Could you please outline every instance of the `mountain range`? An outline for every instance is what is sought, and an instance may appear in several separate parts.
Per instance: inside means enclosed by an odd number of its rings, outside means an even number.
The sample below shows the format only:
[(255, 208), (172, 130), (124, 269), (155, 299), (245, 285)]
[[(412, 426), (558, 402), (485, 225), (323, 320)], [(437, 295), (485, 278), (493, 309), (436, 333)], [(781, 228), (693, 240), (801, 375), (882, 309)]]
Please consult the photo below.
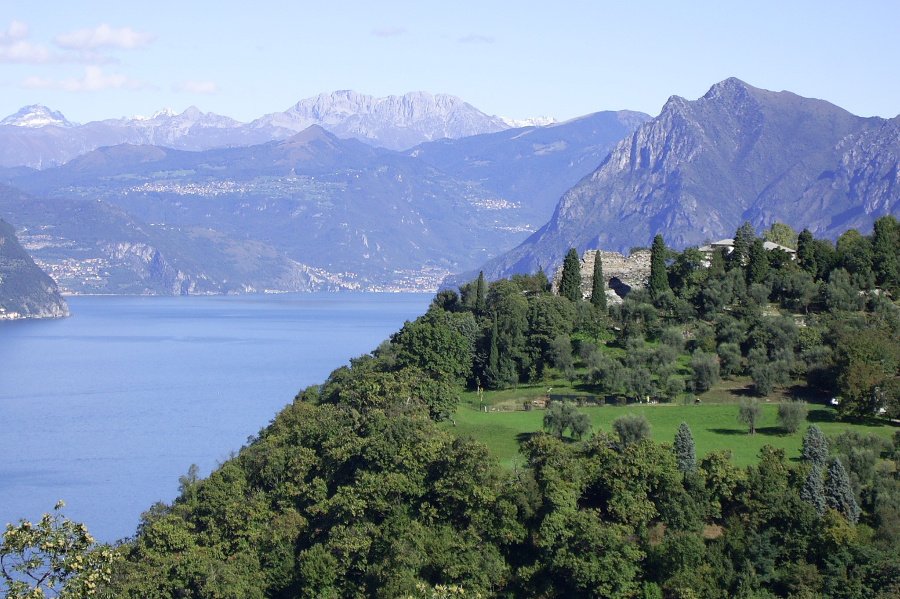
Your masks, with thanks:
[[(515, 248), (482, 266), (487, 277), (497, 278), (518, 272), (534, 272), (541, 266), (550, 273), (559, 264), (568, 247), (625, 251), (634, 246), (647, 246), (658, 232), (670, 246), (680, 248), (730, 236), (746, 220), (759, 230), (777, 221), (833, 239), (851, 227), (867, 233), (877, 217), (900, 212), (900, 118), (860, 118), (830, 103), (785, 92), (763, 91), (732, 77), (712, 86), (704, 96), (692, 102), (675, 95), (667, 101), (659, 116), (641, 125), (617, 144), (595, 170), (562, 196), (549, 222)], [(477, 274), (477, 270), (449, 281), (455, 283)]]
[(0, 167), (26, 166), (41, 169), (59, 165), (96, 148), (127, 143), (193, 150), (254, 145), (287, 138), (313, 125), (318, 125), (342, 138), (354, 138), (376, 146), (400, 150), (425, 142), (443, 138), (456, 138), (505, 130), (522, 124), (486, 114), (455, 96), (417, 92), (379, 98), (347, 90), (343, 90), (304, 99), (282, 112), (267, 114), (246, 124), (214, 113), (205, 113), (193, 106), (178, 114), (166, 109), (148, 117), (109, 119), (81, 124), (70, 122), (59, 112), (41, 105), (27, 106), (0, 121)]
[[(115, 293), (216, 293), (326, 289), (432, 289), (445, 274), (462, 271), (447, 284), (461, 283), (482, 268), (489, 278), (556, 267), (569, 247), (626, 251), (647, 244), (659, 232), (676, 249), (730, 236), (746, 219), (759, 230), (777, 220), (833, 239), (851, 226), (866, 232), (877, 217), (900, 212), (900, 119), (861, 118), (825, 101), (759, 89), (733, 78), (717, 83), (699, 100), (671, 97), (656, 118), (629, 111), (595, 113), (562, 123), (509, 129), (505, 120), (485, 115), (455, 97), (420, 94), (378, 99), (351, 92), (326, 93), (247, 124), (197, 110), (77, 125), (48, 109), (28, 107), (0, 124), (0, 153), (15, 154), (7, 136), (22, 133), (22, 143), (74, 152), (65, 165), (36, 169), (20, 164), (0, 169), (0, 215), (18, 224), (23, 243), (68, 291)], [(126, 130), (137, 142), (87, 149), (80, 137), (87, 129), (115, 137)], [(402, 147), (430, 137), (442, 137), (396, 151), (382, 146)]]
[(38, 170), (21, 167), (0, 171), (0, 179), (22, 191), (0, 193), (0, 213), (22, 225), (22, 239), (67, 291), (86, 293), (205, 293), (331, 289), (433, 289), (447, 273), (469, 269), (519, 242), (550, 216), (555, 199), (590, 170), (615, 142), (649, 116), (627, 112), (598, 114), (547, 127), (530, 127), (480, 135), (458, 145), (446, 140), (422, 144), (407, 152), (397, 152), (336, 136), (315, 125), (284, 140), (244, 147), (189, 151), (156, 146), (123, 144), (93, 150), (58, 167)]

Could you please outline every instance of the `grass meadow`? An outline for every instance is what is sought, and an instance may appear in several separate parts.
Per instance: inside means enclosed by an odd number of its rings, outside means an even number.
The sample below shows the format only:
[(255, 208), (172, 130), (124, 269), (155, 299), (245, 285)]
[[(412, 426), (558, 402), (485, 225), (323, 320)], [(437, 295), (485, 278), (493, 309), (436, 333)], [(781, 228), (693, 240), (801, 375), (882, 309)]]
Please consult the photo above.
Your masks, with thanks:
[[(761, 401), (762, 415), (755, 435), (750, 435), (746, 426), (737, 421), (738, 403), (746, 390), (743, 381), (725, 381), (701, 396), (702, 403), (643, 404), (587, 406), (580, 409), (591, 418), (593, 432), (604, 431), (612, 433), (612, 421), (625, 414), (643, 414), (651, 424), (651, 436), (655, 441), (671, 443), (681, 421), (689, 424), (694, 438), (698, 458), (713, 450), (724, 449), (731, 451), (734, 463), (743, 466), (753, 463), (764, 444), (784, 449), (789, 459), (798, 459), (804, 433), (809, 424), (816, 423), (828, 437), (849, 429), (865, 434), (875, 434), (888, 439), (900, 428), (883, 421), (859, 423), (838, 421), (836, 409), (824, 404), (810, 402), (807, 420), (796, 433), (787, 434), (778, 426), (777, 413), (778, 402), (791, 396), (788, 391)], [(546, 396), (548, 389), (553, 388), (552, 393), (578, 393), (577, 389), (567, 388), (565, 381), (552, 381), (546, 384), (486, 393), (480, 396), (473, 392), (466, 392), (452, 422), (446, 425), (461, 437), (471, 437), (485, 444), (504, 466), (511, 468), (525, 463), (519, 451), (520, 443), (531, 434), (542, 430), (543, 409), (521, 410), (524, 401)]]

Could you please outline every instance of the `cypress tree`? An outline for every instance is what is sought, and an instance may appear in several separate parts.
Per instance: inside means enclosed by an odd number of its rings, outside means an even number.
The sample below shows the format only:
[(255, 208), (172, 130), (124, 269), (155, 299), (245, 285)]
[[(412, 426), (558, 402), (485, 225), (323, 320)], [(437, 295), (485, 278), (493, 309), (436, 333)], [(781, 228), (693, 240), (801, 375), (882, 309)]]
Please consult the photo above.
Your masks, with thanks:
[(723, 276), (726, 271), (726, 264), (727, 260), (725, 250), (723, 247), (718, 249), (714, 250), (710, 259), (710, 266), (708, 270), (708, 275), (707, 280), (714, 280)]
[(800, 492), (800, 498), (813, 506), (820, 515), (824, 513), (826, 505), (826, 501), (821, 467), (813, 464)]
[(764, 241), (760, 238), (755, 238), (751, 244), (749, 251), (747, 271), (747, 284), (762, 283), (765, 279), (769, 269), (769, 262), (767, 252), (764, 247)]
[(814, 276), (817, 274), (818, 270), (816, 258), (816, 253), (814, 239), (811, 233), (808, 229), (804, 229), (798, 236), (797, 249), (797, 260), (801, 268)]
[(580, 259), (575, 248), (570, 248), (565, 257), (559, 287), (559, 295), (567, 298), (574, 303), (582, 299), (581, 284)]
[(860, 514), (860, 509), (855, 499), (847, 473), (837, 456), (830, 460), (828, 467), (828, 478), (825, 488), (825, 498), (828, 506), (833, 508), (842, 514), (851, 523), (856, 524)]
[(602, 260), (599, 251), (596, 251), (594, 259), (591, 299), (591, 304), (598, 309), (605, 313), (607, 309), (607, 300), (605, 290), (606, 285), (602, 267)]
[(682, 472), (686, 473), (694, 471), (696, 467), (696, 458), (694, 441), (689, 426), (683, 421), (679, 427), (676, 433), (673, 447), (676, 459), (678, 469)]
[(491, 330), (487, 365), (485, 369), (485, 382), (488, 387), (493, 388), (498, 388), (501, 382), (501, 378), (499, 359), (498, 336), (498, 328), (496, 320), (494, 318)]
[(749, 222), (745, 222), (736, 232), (733, 242), (733, 249), (728, 258), (728, 269), (743, 268), (746, 264), (748, 259), (751, 246), (756, 236), (752, 226)]
[(900, 288), (900, 224), (894, 216), (888, 215), (875, 220), (872, 240), (873, 260), (877, 284), (887, 290), (892, 291)]
[(829, 455), (827, 439), (819, 427), (815, 425), (810, 425), (807, 430), (802, 441), (802, 449), (801, 456), (803, 460), (808, 462), (815, 467), (824, 468)]
[(535, 275), (541, 292), (545, 292), (550, 290), (550, 283), (544, 271), (542, 266), (540, 266), (537, 274)]
[(475, 312), (480, 315), (485, 313), (486, 309), (486, 295), (487, 293), (486, 284), (483, 272), (480, 270), (476, 285), (476, 289)]
[(652, 295), (656, 296), (660, 294), (671, 290), (669, 285), (666, 264), (667, 251), (662, 235), (658, 234), (654, 237), (651, 249), (651, 258), (649, 288)]

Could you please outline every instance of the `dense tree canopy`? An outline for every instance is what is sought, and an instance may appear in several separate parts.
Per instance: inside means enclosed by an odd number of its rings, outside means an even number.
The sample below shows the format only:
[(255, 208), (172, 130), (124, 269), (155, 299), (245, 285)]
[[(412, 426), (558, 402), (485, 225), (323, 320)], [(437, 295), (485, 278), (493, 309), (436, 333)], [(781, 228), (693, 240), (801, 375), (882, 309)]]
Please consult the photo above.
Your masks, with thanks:
[[(900, 315), (891, 285), (893, 271), (876, 260), (896, 241), (896, 221), (886, 220), (871, 237), (850, 233), (836, 247), (803, 231), (797, 238), (798, 260), (770, 258), (748, 224), (734, 236), (741, 260), (690, 249), (662, 260), (665, 287), (633, 291), (603, 317), (578, 293), (551, 294), (544, 273), (488, 283), (481, 277), (456, 292), (440, 292), (425, 315), (407, 324), (379, 348), (334, 371), (322, 385), (305, 389), (261, 433), (204, 480), (191, 473), (181, 478), (180, 496), (171, 505), (157, 504), (144, 513), (138, 533), (110, 554), (99, 554), (79, 529), (65, 529), (76, 541), (72, 555), (110, 558), (95, 565), (101, 594), (121, 598), (466, 597), (859, 597), (885, 599), (900, 594), (900, 434), (891, 442), (846, 434), (828, 441), (816, 425), (807, 426), (800, 463), (788, 461), (783, 450), (765, 446), (753, 466), (737, 468), (724, 449), (695, 448), (689, 427), (682, 425), (672, 443), (654, 443), (641, 417), (620, 420), (603, 430), (591, 430), (589, 417), (571, 401), (551, 401), (543, 417), (544, 430), (522, 435), (522, 463), (502, 468), (482, 444), (453, 434), (459, 394), (566, 378), (597, 402), (687, 401), (716, 385), (719, 375), (750, 382), (758, 396), (800, 385), (814, 396), (836, 397), (843, 417), (897, 416)], [(0, 556), (12, 556), (31, 541), (22, 527), (7, 530)], [(781, 421), (786, 432), (806, 426), (802, 404), (786, 404)], [(753, 433), (759, 421), (759, 400), (751, 398), (735, 410)], [(85, 578), (69, 575), (73, 590)]]

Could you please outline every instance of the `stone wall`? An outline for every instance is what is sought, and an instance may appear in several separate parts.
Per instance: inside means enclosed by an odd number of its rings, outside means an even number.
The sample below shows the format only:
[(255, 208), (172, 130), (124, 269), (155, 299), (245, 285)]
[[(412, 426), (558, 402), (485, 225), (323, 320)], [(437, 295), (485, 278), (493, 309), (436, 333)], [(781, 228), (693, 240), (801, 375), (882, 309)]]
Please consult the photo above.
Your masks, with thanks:
[[(615, 302), (619, 301), (633, 288), (644, 288), (648, 285), (650, 273), (650, 260), (651, 252), (647, 250), (639, 250), (626, 257), (620, 253), (600, 250), (586, 250), (581, 259), (581, 287), (583, 297), (590, 298), (593, 281), (593, 275), (594, 261), (597, 255), (601, 257), (604, 277), (606, 281), (606, 292), (609, 300)], [(554, 291), (557, 291), (562, 271), (561, 266), (554, 274), (552, 284)]]

